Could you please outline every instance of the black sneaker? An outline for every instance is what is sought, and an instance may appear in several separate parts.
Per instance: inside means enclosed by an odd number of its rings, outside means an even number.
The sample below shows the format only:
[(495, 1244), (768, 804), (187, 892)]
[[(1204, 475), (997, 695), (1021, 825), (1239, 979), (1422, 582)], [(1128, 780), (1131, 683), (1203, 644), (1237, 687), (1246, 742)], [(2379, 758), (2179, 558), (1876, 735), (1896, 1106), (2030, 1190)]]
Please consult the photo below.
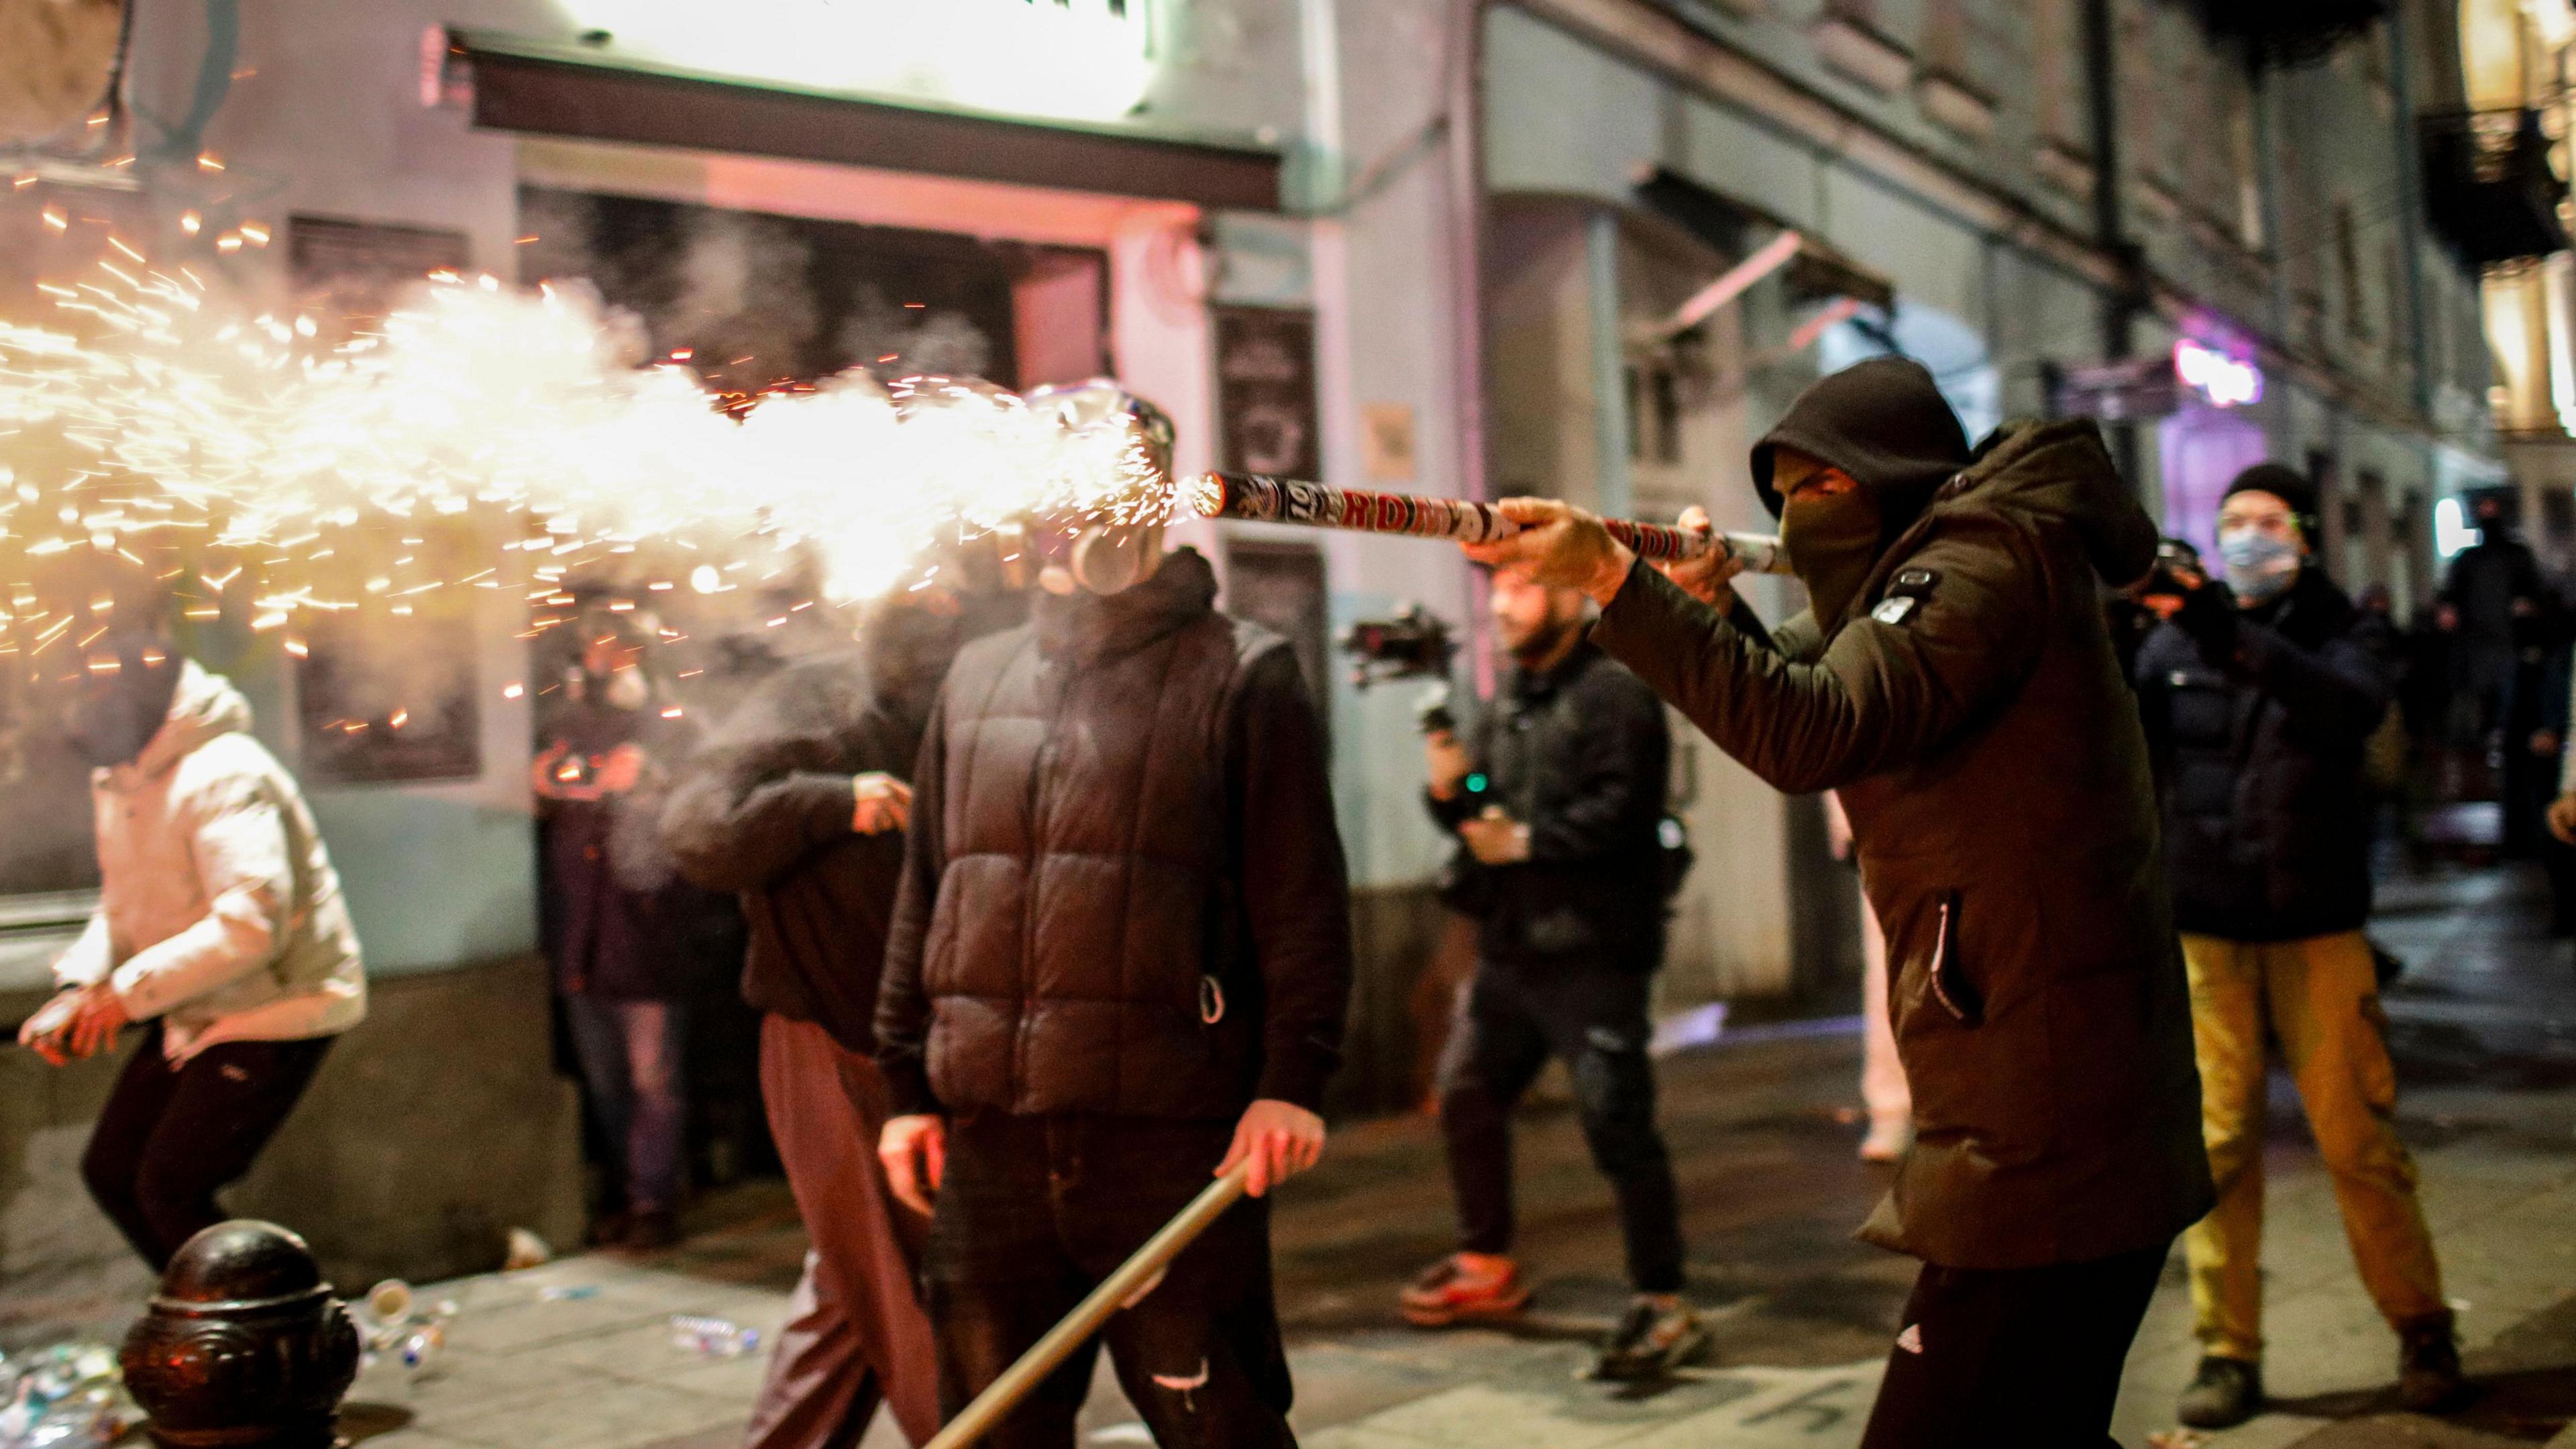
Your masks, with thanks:
[(2446, 1315), (2438, 1320), (2407, 1329), (2401, 1333), (2399, 1393), (2402, 1406), (2411, 1412), (2434, 1414), (2458, 1402), (2466, 1385), (2450, 1318)]
[(2264, 1399), (2258, 1364), (2230, 1358), (2211, 1356), (2202, 1358), (2196, 1377), (2179, 1398), (2178, 1417), (2184, 1426), (2209, 1429), (2228, 1428), (2252, 1418)]
[(1591, 1375), (1595, 1380), (1627, 1382), (1661, 1379), (1705, 1348), (1710, 1336), (1695, 1312), (1685, 1304), (1667, 1308), (1648, 1298), (1637, 1299), (1601, 1350)]

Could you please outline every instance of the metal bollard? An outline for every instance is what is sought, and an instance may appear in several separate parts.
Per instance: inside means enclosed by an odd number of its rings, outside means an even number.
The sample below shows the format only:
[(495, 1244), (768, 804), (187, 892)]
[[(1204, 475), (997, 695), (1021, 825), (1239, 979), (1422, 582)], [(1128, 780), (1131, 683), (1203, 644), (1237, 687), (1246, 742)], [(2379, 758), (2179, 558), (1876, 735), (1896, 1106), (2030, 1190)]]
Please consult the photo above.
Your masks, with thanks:
[(149, 1307), (124, 1341), (120, 1357), (127, 1389), (149, 1416), (148, 1437), (161, 1449), (333, 1449), (338, 1405), (355, 1378), (361, 1349), (356, 1329), (303, 1240), (281, 1226), (253, 1220), (233, 1220), (195, 1234), (174, 1256)]

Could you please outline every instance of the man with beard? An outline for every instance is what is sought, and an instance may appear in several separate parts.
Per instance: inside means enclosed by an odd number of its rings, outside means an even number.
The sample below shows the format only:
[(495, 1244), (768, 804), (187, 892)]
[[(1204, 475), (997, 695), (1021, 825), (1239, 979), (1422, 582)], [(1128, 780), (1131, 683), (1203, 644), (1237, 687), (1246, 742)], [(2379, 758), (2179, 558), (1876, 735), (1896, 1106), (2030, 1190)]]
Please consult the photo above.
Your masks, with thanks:
[(250, 708), (229, 682), (178, 656), (157, 633), (129, 629), (92, 643), (67, 723), (74, 746), (91, 763), (101, 899), (84, 932), (54, 968), (62, 991), (24, 1025), (19, 1038), (55, 1065), (110, 1049), (126, 1024), (145, 1022), (141, 1046), (127, 1061), (95, 1127), (81, 1166), (90, 1194), (157, 1273), (193, 1234), (224, 1219), (214, 1194), (245, 1173), (303, 1095), (334, 1040), (365, 1016), (366, 994), (356, 937), (329, 857), (294, 779), (250, 733)]
[(2153, 563), (2157, 537), (2088, 421), (2011, 424), (1973, 455), (1929, 372), (1907, 359), (1866, 361), (1812, 385), (1752, 452), (1754, 486), (1775, 513), (1812, 608), (1762, 642), (1724, 582), (1733, 564), (1714, 555), (1666, 574), (1644, 567), (1588, 514), (1553, 500), (1510, 500), (1502, 506), (1523, 532), (1470, 555), (1587, 592), (1604, 610), (1592, 640), (1636, 672), (1730, 754), (1782, 791), (1837, 790), (1850, 817), (1865, 888), (1887, 934), (1895, 1031), (1913, 1095), (1915, 1139), (1863, 1238), (1923, 1259), (1863, 1443), (1866, 1449), (1975, 1443), (2104, 1444), (2124, 1361), (2174, 1237), (2211, 1206), (2187, 990), (2165, 890), (2146, 740), (2104, 623), (2099, 587), (2136, 581)]
[(1683, 1252), (1671, 1163), (1656, 1123), (1648, 998), (1663, 946), (1662, 816), (1670, 751), (1663, 708), (1650, 689), (1584, 639), (1587, 601), (1579, 590), (1541, 585), (1510, 567), (1492, 576), (1491, 615), (1515, 666), (1464, 744), (1444, 730), (1428, 742), (1431, 814), (1460, 838), (1459, 890), (1452, 901), (1479, 918), (1479, 962), (1443, 1060), (1439, 1101), (1459, 1219), (1459, 1250), (1429, 1269), (1402, 1294), (1404, 1316), (1422, 1327), (1516, 1315), (1529, 1298), (1512, 1257), (1511, 1111), (1551, 1056), (1568, 1062), (1593, 1160), (1613, 1184), (1636, 1302), (1602, 1349), (1594, 1371), (1603, 1379), (1652, 1378), (1696, 1349), (1706, 1337), (1683, 1299)]
[(761, 1086), (775, 1141), (813, 1244), (747, 1435), (750, 1449), (836, 1449), (859, 1442), (881, 1401), (914, 1444), (926, 1441), (940, 1425), (932, 1335), (914, 1280), (926, 1221), (890, 1197), (873, 1149), (890, 1105), (872, 1028), (879, 972), (900, 876), (914, 759), (940, 682), (961, 640), (1010, 622), (1020, 603), (1010, 594), (926, 589), (872, 608), (857, 643), (793, 662), (752, 691), (692, 763), (664, 811), (664, 835), (686, 875), (705, 888), (739, 890), (752, 931), (741, 990), (762, 1013)]

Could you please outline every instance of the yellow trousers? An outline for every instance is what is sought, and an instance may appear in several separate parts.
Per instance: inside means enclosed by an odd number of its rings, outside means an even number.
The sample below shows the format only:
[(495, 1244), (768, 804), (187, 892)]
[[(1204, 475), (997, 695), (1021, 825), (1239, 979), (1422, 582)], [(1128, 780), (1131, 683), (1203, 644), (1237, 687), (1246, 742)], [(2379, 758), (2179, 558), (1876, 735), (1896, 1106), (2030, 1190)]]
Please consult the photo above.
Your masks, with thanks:
[(2386, 1044), (2371, 952), (2361, 931), (2304, 940), (2257, 944), (2183, 934), (2204, 1103), (2204, 1137), (2219, 1195), (2214, 1211), (2184, 1235), (2198, 1336), (2211, 1356), (2260, 1361), (2262, 1150), (2266, 1119), (2266, 1036), (2277, 1038), (2336, 1193), (2349, 1244), (2365, 1287), (2389, 1322), (2400, 1329), (2447, 1313), (2431, 1238), (2418, 1201), (2416, 1168), (2394, 1130), (2395, 1076)]

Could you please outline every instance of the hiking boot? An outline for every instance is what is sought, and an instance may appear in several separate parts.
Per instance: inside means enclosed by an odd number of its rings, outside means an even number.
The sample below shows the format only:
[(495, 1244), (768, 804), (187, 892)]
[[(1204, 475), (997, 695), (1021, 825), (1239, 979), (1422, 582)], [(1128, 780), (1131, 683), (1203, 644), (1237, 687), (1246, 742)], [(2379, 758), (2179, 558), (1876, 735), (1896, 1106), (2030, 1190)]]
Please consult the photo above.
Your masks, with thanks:
[(1516, 1267), (1508, 1257), (1461, 1254), (1453, 1254), (1428, 1268), (1402, 1291), (1401, 1316), (1416, 1326), (1441, 1327), (1464, 1321), (1487, 1321), (1517, 1317), (1526, 1306), (1530, 1295), (1519, 1279)]
[(2465, 1383), (2451, 1320), (2446, 1316), (2402, 1331), (2399, 1364), (2399, 1395), (2402, 1406), (2412, 1412), (2432, 1414), (2451, 1406), (2461, 1397)]
[(2177, 1415), (2183, 1425), (2195, 1428), (2217, 1429), (2239, 1425), (2253, 1416), (2264, 1399), (2258, 1363), (2210, 1355), (2202, 1359), (2196, 1376), (2180, 1397)]
[(1616, 1330), (1604, 1344), (1590, 1376), (1598, 1380), (1624, 1382), (1659, 1380), (1700, 1352), (1709, 1342), (1709, 1335), (1696, 1313), (1676, 1298), (1668, 1300), (1642, 1296), (1634, 1302)]

